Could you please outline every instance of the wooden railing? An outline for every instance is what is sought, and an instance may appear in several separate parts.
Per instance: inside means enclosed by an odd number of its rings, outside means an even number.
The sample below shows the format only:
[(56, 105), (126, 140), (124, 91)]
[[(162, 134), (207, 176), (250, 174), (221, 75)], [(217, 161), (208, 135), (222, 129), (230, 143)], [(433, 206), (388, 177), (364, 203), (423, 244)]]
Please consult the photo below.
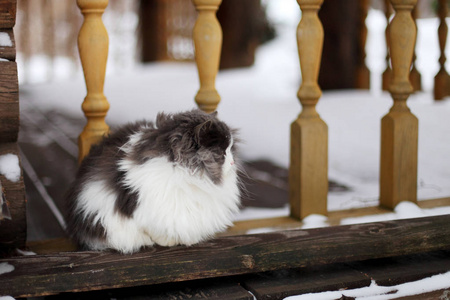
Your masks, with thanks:
[[(418, 0), (390, 0), (395, 13), (386, 32), (386, 37), (389, 56), (385, 59), (391, 62), (392, 69), (388, 67), (383, 76), (385, 80), (383, 86), (387, 87), (393, 98), (393, 105), (389, 112), (381, 121), (380, 205), (391, 210), (401, 201), (417, 202), (417, 172), (418, 120), (410, 111), (407, 105), (408, 96), (419, 86), (413, 87), (410, 82), (410, 68), (414, 61), (417, 30), (413, 11)], [(326, 124), (320, 117), (315, 108), (321, 96), (321, 90), (318, 84), (318, 75), (323, 42), (323, 27), (317, 15), (323, 0), (298, 0), (302, 15), (297, 31), (298, 49), (301, 68), (302, 83), (297, 94), (303, 109), (291, 126), (291, 158), (289, 175), (290, 193), (290, 216), (301, 219), (311, 214), (327, 214), (328, 173), (328, 129)], [(87, 88), (87, 95), (83, 104), (83, 110), (88, 121), (86, 126), (79, 138), (80, 160), (87, 154), (89, 147), (109, 130), (104, 120), (109, 106), (103, 92), (103, 87), (107, 55), (108, 37), (100, 16), (108, 4), (108, 0), (78, 0), (77, 2), (85, 18), (79, 36), (78, 42)], [(207, 112), (213, 112), (221, 100), (215, 86), (215, 79), (218, 71), (222, 40), (222, 31), (215, 15), (222, 0), (192, 0), (198, 12), (198, 17), (193, 34), (200, 87), (195, 99), (198, 107)], [(440, 1), (440, 15), (441, 24), (439, 31), (441, 50), (441, 69), (436, 78), (436, 93), (443, 96), (448, 88), (449, 79), (444, 67), (445, 57), (444, 51), (447, 28), (445, 24), (445, 1)], [(389, 4), (386, 0), (386, 18), (390, 17)], [(365, 69), (361, 62), (361, 70)]]
[[(190, 247), (151, 247), (129, 256), (107, 251), (59, 252), (61, 248), (46, 255), (8, 257), (0, 259), (0, 264), (12, 268), (11, 272), (2, 274), (0, 294), (16, 297), (40, 296), (69, 292), (137, 286), (243, 274), (342, 262), (347, 262), (449, 249), (450, 245), (450, 215), (442, 216), (306, 230), (282, 231), (275, 233), (220, 238)], [(321, 187), (326, 181), (327, 135), (326, 124), (319, 116), (315, 108), (321, 94), (317, 81), (317, 75), (323, 34), (317, 14), (323, 0), (297, 0), (303, 13), (297, 32), (303, 81), (298, 96), (303, 108), (297, 120), (293, 124), (293, 161), (291, 165), (292, 215), (300, 218), (309, 213), (325, 213), (322, 206), (326, 203), (327, 186)], [(409, 81), (409, 72), (412, 61), (416, 30), (410, 13), (418, 0), (391, 0), (396, 14), (390, 25), (392, 72), (390, 89), (394, 102), (391, 110), (382, 121), (382, 134), (381, 191), (382, 205), (392, 207), (401, 199), (416, 201), (417, 135), (417, 120), (408, 109), (406, 102), (413, 88)], [(107, 55), (107, 35), (101, 20), (101, 15), (108, 4), (108, 0), (78, 0), (78, 4), (85, 18), (79, 40), (80, 53), (86, 77), (87, 93), (83, 109), (88, 120), (81, 146), (89, 145), (108, 131), (104, 118), (108, 104), (103, 94), (104, 68)], [(208, 29), (212, 21), (215, 34), (220, 35), (214, 13), (221, 0), (193, 0), (198, 10), (203, 11), (203, 25)], [(215, 94), (214, 81), (217, 71), (214, 56), (206, 57), (204, 65), (199, 66), (199, 75), (205, 67), (205, 77), (200, 79), (202, 88)], [(12, 192), (17, 192), (13, 208), (24, 215), (25, 209), (17, 207), (17, 203), (25, 205), (23, 181), (6, 187), (7, 196)], [(19, 217), (13, 227), (2, 222), (2, 232), (19, 235), (25, 233), (21, 225), (26, 224), (25, 220)], [(11, 140), (1, 140), (0, 151), (15, 151), (18, 127), (11, 128)], [(205, 35), (204, 31), (200, 35), (203, 49), (220, 49), (220, 39)], [(16, 83), (11, 90), (0, 91), (5, 99), (11, 100), (14, 108), (18, 108)], [(15, 69), (14, 57), (7, 62), (0, 62)], [(88, 48), (95, 61), (86, 56), (86, 47), (94, 47)], [(407, 158), (402, 165), (398, 159), (400, 155)], [(11, 29), (14, 24), (10, 22), (4, 28)], [(405, 177), (407, 172), (413, 172), (412, 176)], [(16, 242), (13, 247), (25, 246)], [(98, 70), (90, 69), (94, 65)], [(319, 198), (320, 204), (314, 203)]]

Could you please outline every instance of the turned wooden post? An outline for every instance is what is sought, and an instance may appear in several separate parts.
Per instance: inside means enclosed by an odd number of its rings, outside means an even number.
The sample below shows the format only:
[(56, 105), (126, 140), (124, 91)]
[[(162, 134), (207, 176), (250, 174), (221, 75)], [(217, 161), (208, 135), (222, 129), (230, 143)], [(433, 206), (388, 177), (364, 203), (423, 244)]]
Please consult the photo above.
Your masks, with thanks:
[(317, 112), (315, 107), (321, 95), (321, 90), (317, 82), (322, 50), (324, 33), (322, 25), (317, 14), (324, 0), (298, 0), (302, 13), (302, 18), (297, 29), (297, 39), (302, 78), (302, 83), (297, 94), (302, 106), (302, 110), (297, 119), (291, 125), (291, 145), (289, 178), (290, 192), (290, 213), (292, 217), (301, 219), (313, 213), (327, 215), (328, 175), (328, 128)]
[(358, 59), (356, 83), (356, 88), (363, 89), (370, 89), (370, 72), (365, 62), (366, 56), (366, 51), (365, 49), (368, 31), (365, 22), (368, 14), (369, 4), (369, 0), (358, 0), (359, 10), (359, 27), (360, 29), (358, 42), (358, 48), (359, 52)]
[(84, 20), (78, 36), (78, 47), (87, 89), (87, 94), (82, 105), (82, 109), (87, 119), (87, 123), (79, 137), (79, 163), (89, 151), (90, 147), (101, 139), (103, 135), (109, 131), (109, 127), (105, 122), (106, 115), (109, 108), (109, 104), (103, 93), (105, 75), (109, 41), (107, 32), (101, 18), (104, 11), (108, 4), (108, 0), (77, 0), (77, 4), (83, 14)]
[(450, 95), (450, 80), (449, 75), (445, 67), (446, 58), (445, 51), (446, 43), (447, 39), (448, 27), (445, 19), (447, 15), (447, 9), (446, 0), (439, 0), (438, 5), (438, 15), (440, 20), (440, 24), (438, 30), (439, 41), (440, 49), (440, 56), (439, 60), (440, 68), (434, 79), (434, 96), (435, 100), (441, 100), (446, 96)]
[[(421, 79), (421, 75), (417, 68), (416, 67), (416, 49), (417, 39), (417, 35), (416, 33), (416, 38), (414, 44), (414, 49), (412, 61), (412, 67), (410, 73), (410, 81), (413, 87), (414, 92), (415, 91), (420, 91), (422, 90)], [(414, 21), (414, 23), (417, 33), (417, 20), (419, 12), (418, 10), (418, 6), (416, 5), (412, 12), (412, 16)]]
[(216, 17), (216, 11), (223, 0), (192, 0), (198, 12), (198, 17), (194, 26), (193, 33), (193, 37), (195, 49), (195, 56), (198, 72), (200, 84), (200, 88), (195, 98), (195, 100), (199, 108), (208, 113), (215, 112), (220, 101), (220, 97), (215, 87), (215, 79), (218, 72), (219, 66), (222, 43), (222, 29)]
[(386, 55), (385, 60), (386, 64), (386, 68), (382, 75), (382, 90), (386, 91), (389, 90), (389, 86), (391, 81), (392, 72), (390, 64), (390, 55), (389, 50), (390, 46), (389, 33), (389, 25), (390, 17), (392, 13), (392, 8), (390, 2), (390, 0), (384, 0), (384, 9), (386, 21), (387, 23), (385, 31), (386, 51)]
[(381, 121), (381, 149), (380, 172), (380, 205), (392, 209), (400, 202), (405, 200), (415, 202), (417, 201), (417, 166), (418, 144), (418, 120), (410, 111), (405, 102), (414, 89), (409, 81), (410, 68), (412, 60), (416, 35), (416, 28), (410, 13), (418, 0), (391, 0), (396, 13), (390, 25), (390, 49), (392, 65), (392, 80), (389, 89), (393, 99), (394, 103), (390, 111)]

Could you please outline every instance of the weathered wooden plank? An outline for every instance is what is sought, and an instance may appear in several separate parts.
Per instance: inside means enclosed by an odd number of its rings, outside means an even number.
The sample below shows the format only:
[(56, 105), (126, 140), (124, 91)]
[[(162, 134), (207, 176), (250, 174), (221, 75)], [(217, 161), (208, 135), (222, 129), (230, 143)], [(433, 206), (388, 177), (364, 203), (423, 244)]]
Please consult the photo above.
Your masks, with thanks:
[(4, 143), (13, 142), (17, 141), (20, 123), (19, 114), (19, 106), (18, 93), (0, 93), (0, 143)]
[(450, 271), (450, 251), (442, 251), (405, 256), (381, 259), (350, 263), (352, 267), (366, 274), (377, 282), (378, 285), (386, 286), (390, 286), (418, 280), (435, 275)]
[(175, 247), (171, 248), (157, 247), (147, 249), (133, 255), (123, 255), (113, 252), (70, 252), (36, 256), (1, 259), (0, 263), (7, 263), (13, 266), (15, 271), (1, 275), (0, 295), (10, 295), (14, 297), (23, 297), (52, 294), (67, 291), (82, 291), (183, 281), (197, 279), (252, 273), (290, 268), (387, 257), (426, 252), (450, 248), (450, 215), (433, 217), (303, 230), (283, 231), (269, 234), (223, 237), (191, 247)]
[(14, 34), (12, 28), (8, 29), (0, 29), (0, 34), (7, 35), (9, 35), (8, 36), (10, 40), (10, 44), (6, 43), (0, 45), (0, 58), (9, 60), (10, 61), (15, 61), (16, 55), (15, 41)]
[(1, 81), (0, 90), (0, 143), (5, 143), (17, 141), (19, 126), (19, 109), (18, 86), (17, 67), (15, 62), (5, 61), (0, 61), (0, 83)]
[[(26, 234), (26, 208), (25, 189), (22, 175), (17, 182), (10, 181), (0, 173), (0, 179), (2, 183), (11, 214), (11, 220), (2, 220), (0, 223), (0, 251), (13, 248), (21, 248), (25, 246)], [(0, 143), (0, 155), (10, 154), (19, 155), (18, 147), (16, 143)]]
[(259, 300), (271, 299), (272, 300), (283, 299), (290, 296), (311, 293), (317, 293), (327, 291), (358, 288), (370, 285), (371, 279), (363, 274), (343, 264), (337, 264), (330, 266), (321, 266), (297, 269), (283, 270), (265, 273), (260, 273), (249, 279), (244, 280), (244, 286)]
[(16, 14), (16, 8), (17, 0), (0, 0), (0, 28), (13, 28), (15, 24)]
[(220, 279), (191, 281), (184, 283), (173, 283), (157, 285), (118, 289), (77, 293), (62, 293), (48, 298), (48, 300), (65, 300), (106, 299), (129, 300), (183, 300), (187, 299), (204, 300), (253, 300), (254, 298), (249, 292), (239, 285), (238, 281), (226, 278), (227, 279)]

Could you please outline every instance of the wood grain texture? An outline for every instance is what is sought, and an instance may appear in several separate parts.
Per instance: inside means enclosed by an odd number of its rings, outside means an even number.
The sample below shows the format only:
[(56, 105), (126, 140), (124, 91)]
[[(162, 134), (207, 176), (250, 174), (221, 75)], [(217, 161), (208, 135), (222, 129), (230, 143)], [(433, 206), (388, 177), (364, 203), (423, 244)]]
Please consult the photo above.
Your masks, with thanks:
[(254, 275), (253, 277), (244, 281), (244, 286), (259, 300), (281, 300), (290, 296), (338, 290), (342, 290), (365, 287), (369, 286), (371, 282), (370, 278), (362, 273), (342, 264), (319, 266), (262, 273)]
[(388, 114), (381, 119), (381, 148), (380, 171), (380, 205), (392, 209), (401, 201), (417, 202), (417, 170), (418, 148), (418, 120), (411, 112), (407, 106), (406, 102), (413, 89), (409, 79), (410, 70), (417, 30), (410, 14), (418, 0), (390, 0), (396, 12), (389, 26), (391, 60), (392, 64), (392, 80), (389, 89), (393, 99), (394, 103)]
[(7, 263), (14, 266), (14, 271), (1, 275), (0, 295), (10, 295), (14, 297), (23, 297), (53, 294), (65, 291), (83, 291), (164, 283), (260, 272), (300, 267), (387, 257), (426, 252), (450, 248), (450, 215), (443, 216), (315, 229), (283, 231), (267, 234), (226, 237), (220, 238), (191, 247), (181, 247), (166, 248), (160, 247), (150, 248), (133, 255), (123, 255), (113, 252), (71, 252), (1, 259), (0, 263)]
[(16, 16), (16, 14), (17, 0), (0, 0), (0, 28), (13, 28), (15, 24)]
[(17, 66), (15, 62), (5, 61), (0, 61), (0, 83), (1, 81), (0, 90), (0, 143), (8, 143), (17, 141), (19, 129), (19, 104), (18, 87)]
[[(17, 248), (23, 248), (25, 245), (27, 228), (26, 227), (26, 206), (25, 189), (22, 174), (17, 182), (10, 181), (4, 176), (0, 174), (0, 178), (9, 207), (11, 215), (11, 220), (2, 220), (0, 223), (0, 251), (2, 252)], [(0, 143), (0, 155), (13, 154), (19, 156), (18, 147), (16, 143)]]
[(79, 137), (79, 162), (88, 154), (91, 146), (99, 141), (110, 129), (104, 120), (109, 109), (109, 104), (103, 92), (109, 41), (108, 34), (101, 18), (104, 11), (108, 4), (108, 0), (77, 0), (77, 4), (81, 11), (84, 17), (84, 21), (79, 33), (78, 40), (78, 47), (87, 89), (87, 95), (84, 100), (82, 105), (82, 109), (87, 119), (87, 123)]
[(200, 109), (208, 113), (215, 112), (220, 101), (220, 96), (215, 87), (215, 81), (219, 67), (223, 36), (221, 27), (216, 17), (216, 13), (222, 0), (192, 0), (198, 12), (198, 16), (193, 31), (193, 37), (195, 48), (195, 57), (200, 83), (200, 87), (195, 97), (195, 101)]
[(419, 280), (439, 274), (445, 273), (450, 271), (450, 251), (445, 250), (435, 252), (396, 257), (371, 260), (359, 262), (355, 262), (348, 264), (353, 268), (368, 275), (371, 279), (375, 280), (378, 285), (383, 286), (391, 286)]
[(313, 213), (326, 215), (327, 211), (328, 177), (328, 128), (317, 112), (315, 107), (321, 95), (321, 91), (318, 82), (318, 76), (324, 36), (323, 28), (317, 13), (323, 0), (310, 1), (298, 0), (302, 13), (302, 17), (297, 29), (297, 41), (302, 77), (302, 83), (297, 94), (302, 106), (302, 110), (299, 116), (291, 125), (290, 168), (289, 166), (290, 210), (291, 216), (301, 219)]

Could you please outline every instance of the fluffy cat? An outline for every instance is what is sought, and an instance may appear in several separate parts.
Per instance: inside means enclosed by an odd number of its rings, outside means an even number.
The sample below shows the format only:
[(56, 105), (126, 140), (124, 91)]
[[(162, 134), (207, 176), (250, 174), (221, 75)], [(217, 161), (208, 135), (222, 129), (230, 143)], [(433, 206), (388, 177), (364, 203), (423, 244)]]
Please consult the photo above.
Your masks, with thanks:
[(68, 193), (67, 201), (69, 205), (68, 226), (69, 232), (78, 244), (88, 249), (99, 250), (110, 248), (115, 249), (123, 253), (133, 253), (142, 247), (157, 244), (162, 246), (191, 245), (212, 237), (216, 233), (222, 231), (232, 224), (232, 215), (238, 211), (240, 195), (238, 184), (237, 168), (234, 159), (235, 150), (234, 143), (236, 133), (216, 117), (216, 113), (207, 114), (199, 110), (193, 110), (187, 112), (172, 114), (159, 113), (155, 123), (142, 121), (119, 128), (93, 147), (81, 164), (75, 180)]

